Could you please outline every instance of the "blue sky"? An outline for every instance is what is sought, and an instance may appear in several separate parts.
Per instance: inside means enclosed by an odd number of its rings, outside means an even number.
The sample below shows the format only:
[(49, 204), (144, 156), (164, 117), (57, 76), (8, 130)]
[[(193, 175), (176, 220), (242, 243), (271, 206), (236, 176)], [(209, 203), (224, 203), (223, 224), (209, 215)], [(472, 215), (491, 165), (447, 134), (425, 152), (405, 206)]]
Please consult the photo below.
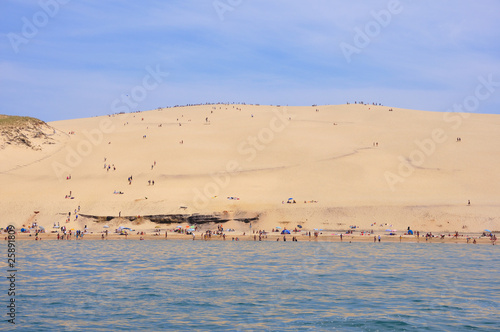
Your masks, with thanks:
[[(35, 116), (46, 121), (87, 117), (114, 113), (117, 109), (131, 111), (153, 109), (162, 106), (211, 102), (239, 102), (281, 105), (341, 104), (350, 101), (378, 102), (389, 106), (434, 111), (446, 111), (475, 93), (480, 77), (500, 82), (500, 1), (378, 0), (368, 1), (296, 0), (185, 0), (148, 1), (2, 0), (0, 15), (0, 114)], [(500, 83), (473, 110), (479, 113), (500, 113)], [(152, 69), (164, 73), (157, 82), (147, 77)], [(131, 99), (127, 105), (121, 98)]]

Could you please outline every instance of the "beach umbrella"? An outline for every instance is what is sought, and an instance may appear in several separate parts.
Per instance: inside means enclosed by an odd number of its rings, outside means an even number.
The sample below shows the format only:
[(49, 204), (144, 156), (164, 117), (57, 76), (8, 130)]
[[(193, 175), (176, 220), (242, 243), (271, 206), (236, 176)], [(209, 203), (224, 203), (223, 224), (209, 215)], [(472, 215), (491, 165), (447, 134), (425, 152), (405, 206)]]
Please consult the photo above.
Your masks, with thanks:
[(302, 228), (302, 225), (297, 225), (298, 228)]
[(293, 200), (293, 198), (289, 198), (288, 200)]
[(281, 227), (277, 226), (276, 229), (281, 229)]
[(157, 226), (154, 227), (156, 228), (161, 228), (159, 225)]
[(103, 228), (109, 228), (109, 226), (108, 225), (104, 225)]
[(490, 232), (491, 234), (491, 230), (487, 229), (483, 230), (486, 232)]

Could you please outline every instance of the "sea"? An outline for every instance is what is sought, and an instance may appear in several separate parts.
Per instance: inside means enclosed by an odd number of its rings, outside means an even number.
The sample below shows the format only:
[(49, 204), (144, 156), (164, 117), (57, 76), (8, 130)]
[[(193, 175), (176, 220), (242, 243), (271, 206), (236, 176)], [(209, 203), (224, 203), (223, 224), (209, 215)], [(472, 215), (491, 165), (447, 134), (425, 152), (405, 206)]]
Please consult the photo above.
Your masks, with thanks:
[[(312, 242), (165, 240), (16, 241), (15, 324), (7, 322), (9, 281), (2, 282), (4, 320), (0, 325), (0, 330), (39, 331), (326, 331), (488, 331), (500, 329), (500, 246), (444, 243), (386, 243)], [(8, 268), (6, 263), (1, 267), (5, 272)], [(8, 249), (5, 244), (5, 263)]]

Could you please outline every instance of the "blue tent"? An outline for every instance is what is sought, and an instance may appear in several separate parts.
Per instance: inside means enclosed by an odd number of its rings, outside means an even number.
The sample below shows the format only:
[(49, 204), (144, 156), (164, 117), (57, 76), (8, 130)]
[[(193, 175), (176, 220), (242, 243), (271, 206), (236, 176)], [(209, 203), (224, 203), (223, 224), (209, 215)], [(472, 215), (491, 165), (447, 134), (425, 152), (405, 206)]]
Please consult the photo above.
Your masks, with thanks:
[(408, 234), (411, 235), (413, 235), (413, 231), (412, 230), (408, 230)]
[(281, 234), (290, 234), (290, 231), (285, 229), (285, 230), (282, 231)]

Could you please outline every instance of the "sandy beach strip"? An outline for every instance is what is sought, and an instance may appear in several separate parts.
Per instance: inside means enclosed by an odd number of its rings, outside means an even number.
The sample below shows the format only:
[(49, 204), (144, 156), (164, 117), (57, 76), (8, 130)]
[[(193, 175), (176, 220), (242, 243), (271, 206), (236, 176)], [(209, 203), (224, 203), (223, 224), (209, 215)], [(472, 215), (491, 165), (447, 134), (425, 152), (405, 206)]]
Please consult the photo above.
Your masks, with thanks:
[[(323, 234), (316, 237), (312, 234), (311, 236), (304, 234), (288, 234), (285, 235), (277, 233), (268, 233), (262, 236), (261, 241), (283, 242), (285, 237), (287, 242), (293, 242), (291, 238), (295, 237), (298, 242), (331, 242), (348, 243), (352, 242), (381, 243), (389, 242), (392, 243), (430, 243), (465, 244), (473, 244), (473, 239), (478, 244), (487, 244), (492, 245), (493, 242), (489, 236), (483, 236), (480, 234), (452, 236), (438, 237), (431, 237), (406, 235), (398, 236), (391, 236), (383, 234), (375, 234), (362, 235), (356, 234), (342, 234), (342, 240), (339, 234), (332, 235)], [(65, 241), (76, 241), (101, 240), (124, 241), (151, 240), (164, 241), (193, 241), (192, 235), (169, 232), (167, 238), (164, 231), (156, 233), (152, 232), (141, 235), (139, 231), (139, 234), (136, 233), (125, 235), (114, 233), (108, 233), (107, 237), (104, 233), (93, 233), (85, 234), (77, 239), (74, 233), (68, 239), (67, 236), (62, 240), (61, 235), (59, 240), (56, 233), (39, 233), (38, 237), (43, 241), (51, 240)], [(225, 240), (222, 235), (213, 235), (203, 238), (204, 233), (195, 233), (194, 241), (250, 241), (259, 242), (259, 234), (254, 234), (230, 233), (225, 235)], [(27, 233), (18, 233), (15, 240), (30, 241), (37, 241), (35, 234)], [(378, 235), (382, 238), (378, 242)]]

